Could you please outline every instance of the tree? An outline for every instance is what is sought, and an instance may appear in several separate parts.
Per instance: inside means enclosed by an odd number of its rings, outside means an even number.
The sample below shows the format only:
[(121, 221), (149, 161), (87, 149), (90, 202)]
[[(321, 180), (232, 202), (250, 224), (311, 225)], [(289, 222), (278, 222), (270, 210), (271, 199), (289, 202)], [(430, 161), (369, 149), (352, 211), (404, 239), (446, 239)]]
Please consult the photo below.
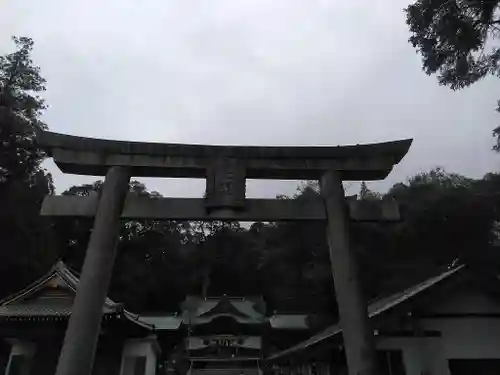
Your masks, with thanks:
[(490, 182), (484, 180), (472, 180), (459, 175), (446, 173), (443, 169), (438, 168), (429, 172), (423, 173), (410, 178), (407, 183), (400, 183), (393, 186), (386, 195), (396, 199), (400, 204), (403, 217), (402, 222), (394, 226), (382, 256), (391, 260), (393, 272), (399, 267), (398, 278), (412, 281), (406, 277), (413, 277), (409, 271), (419, 269), (418, 273), (413, 272), (414, 276), (421, 278), (435, 272), (436, 268), (445, 267), (457, 261), (464, 263), (475, 263), (489, 251), (493, 242), (494, 224), (497, 217), (498, 198), (492, 192)]
[(358, 197), (361, 200), (379, 200), (383, 197), (379, 193), (371, 191), (367, 186), (366, 182), (362, 181), (360, 188), (360, 191)]
[(51, 176), (44, 171), (40, 165), (44, 158), (43, 152), (37, 148), (35, 141), (35, 133), (47, 127), (39, 118), (46, 107), (43, 99), (35, 94), (45, 91), (45, 80), (41, 77), (39, 67), (34, 65), (31, 56), (34, 42), (29, 38), (13, 37), (17, 51), (0, 57), (0, 229), (2, 243), (0, 257), (0, 273), (10, 281), (3, 283), (0, 294), (14, 290), (38, 273), (43, 271), (53, 260), (54, 254), (50, 254), (51, 242), (48, 229), (49, 221), (39, 215), (40, 205), (45, 195), (54, 193)]
[[(488, 75), (498, 76), (500, 72), (500, 51), (497, 40), (500, 35), (500, 18), (498, 13), (500, 1), (496, 0), (418, 0), (405, 9), (407, 23), (411, 33), (409, 40), (423, 57), (423, 70), (428, 74), (438, 74), (439, 83), (451, 87), (454, 91), (468, 86)], [(497, 139), (496, 151), (500, 151), (500, 126), (493, 131)], [(500, 102), (497, 110), (500, 110)]]
[(17, 50), (0, 58), (0, 120), (2, 125), (0, 129), (0, 147), (1, 152), (0, 181), (5, 181), (14, 179), (26, 181), (33, 183), (30, 179), (35, 179), (40, 169), (40, 164), (43, 160), (44, 154), (35, 144), (35, 135), (37, 131), (46, 129), (46, 125), (39, 119), (46, 107), (44, 100), (36, 94), (45, 91), (45, 81), (40, 74), (40, 68), (34, 65), (31, 56), (34, 43), (32, 39), (24, 37), (13, 37)]

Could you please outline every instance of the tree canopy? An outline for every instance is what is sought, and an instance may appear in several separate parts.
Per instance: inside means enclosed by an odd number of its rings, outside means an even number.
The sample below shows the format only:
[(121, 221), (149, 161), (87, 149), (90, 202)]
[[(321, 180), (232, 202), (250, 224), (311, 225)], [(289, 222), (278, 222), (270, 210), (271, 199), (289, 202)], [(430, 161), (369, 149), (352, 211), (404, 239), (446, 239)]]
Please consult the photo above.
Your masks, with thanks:
[[(203, 295), (264, 295), (270, 311), (322, 312), (326, 317), (315, 322), (321, 326), (335, 320), (337, 309), (324, 222), (296, 222), (254, 223), (248, 229), (236, 223), (216, 222), (123, 221), (111, 292), (111, 296), (137, 311), (177, 310), (179, 301), (188, 293)], [(489, 174), (478, 180), (471, 179), (436, 168), (409, 178), (406, 182), (395, 184), (385, 195), (371, 191), (366, 183), (362, 185), (357, 199), (398, 199), (404, 219), (398, 224), (368, 223), (353, 223), (351, 227), (354, 249), (361, 268), (362, 285), (368, 298), (394, 292), (420, 280), (455, 262), (461, 262), (488, 268), (500, 259), (496, 254), (494, 244), (497, 237), (500, 178), (498, 174)], [(91, 220), (55, 220), (53, 227), (59, 246), (57, 251), (66, 262), (78, 270), (81, 266), (91, 227)], [(315, 184), (304, 184), (295, 196), (280, 198), (306, 200), (321, 199)], [(63, 194), (87, 195), (101, 187), (101, 181), (93, 184), (72, 187)], [(131, 193), (150, 194), (142, 183), (133, 180), (130, 187)]]
[(35, 133), (47, 127), (40, 118), (46, 107), (44, 100), (37, 95), (45, 90), (45, 81), (40, 74), (40, 70), (30, 58), (34, 43), (29, 37), (14, 37), (15, 51), (0, 57), (0, 233), (2, 240), (0, 255), (0, 273), (7, 278), (11, 277), (10, 281), (2, 283), (0, 292), (14, 290), (38, 273), (51, 262), (51, 241), (48, 221), (39, 215), (40, 205), (44, 196), (53, 193), (52, 177), (40, 166), (45, 156), (35, 143)]
[[(423, 60), (423, 69), (428, 75), (437, 74), (439, 83), (450, 87), (454, 90), (466, 87), (489, 75), (500, 76), (500, 48), (497, 40), (500, 35), (500, 17), (498, 12), (500, 1), (482, 0), (478, 1), (458, 0), (417, 0), (405, 9), (407, 22), (411, 35), (409, 40), (422, 56)], [(500, 127), (494, 130), (494, 134), (497, 138), (496, 150), (500, 150)]]
[(39, 118), (46, 108), (44, 100), (36, 94), (45, 91), (45, 81), (40, 74), (40, 68), (32, 63), (31, 54), (34, 43), (32, 39), (24, 37), (14, 37), (13, 40), (16, 46), (16, 51), (0, 57), (0, 113), (2, 124), (0, 131), (1, 162), (0, 169), (0, 181), (15, 180), (22, 180), (32, 184), (36, 182), (30, 180), (36, 179), (36, 175), (40, 172), (40, 164), (43, 159), (43, 152), (35, 146), (35, 133), (47, 127)]

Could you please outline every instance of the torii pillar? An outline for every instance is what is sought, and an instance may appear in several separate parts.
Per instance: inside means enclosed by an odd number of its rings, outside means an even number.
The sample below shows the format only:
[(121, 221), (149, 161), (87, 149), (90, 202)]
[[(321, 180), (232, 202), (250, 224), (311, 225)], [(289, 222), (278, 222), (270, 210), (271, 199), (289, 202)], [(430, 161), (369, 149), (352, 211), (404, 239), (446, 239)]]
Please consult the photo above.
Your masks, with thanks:
[(122, 210), (129, 187), (130, 173), (128, 168), (115, 166), (107, 172), (83, 266), (67, 329), (56, 371), (56, 375), (77, 375), (90, 374), (92, 370), (97, 342), (99, 335), (104, 303), (108, 290), (115, 258), (115, 254), (119, 231), (120, 218)]
[[(333, 271), (350, 375), (373, 375), (377, 374), (372, 331), (369, 327), (366, 306), (360, 291), (355, 261), (349, 245), (349, 220), (368, 221), (397, 220), (399, 216), (395, 202), (376, 202), (368, 207), (361, 201), (346, 200), (341, 181), (379, 180), (385, 178), (407, 152), (412, 140), (405, 140), (367, 145), (327, 147), (279, 147), (215, 146), (126, 142), (75, 137), (42, 131), (37, 138), (39, 145), (44, 148), (63, 172), (106, 177), (101, 197), (47, 196), (42, 207), (42, 215), (96, 217), (83, 267), (81, 278), (58, 364), (56, 375), (87, 375), (91, 373), (104, 304), (113, 268), (120, 218), (168, 220), (239, 220), (244, 221), (327, 220), (327, 232)], [(143, 197), (126, 197), (131, 175), (141, 177), (172, 177), (205, 178), (207, 183), (207, 199), (170, 198), (150, 199)], [(248, 178), (266, 179), (319, 180), (323, 202), (304, 202), (299, 200), (245, 199), (245, 183)]]
[(350, 236), (348, 212), (341, 176), (338, 171), (332, 170), (325, 173), (320, 180), (321, 195), (323, 196), (328, 217), (327, 224), (327, 237), (329, 246), (332, 271), (338, 305), (346, 356), (346, 360), (350, 375), (378, 375), (373, 332), (368, 317), (366, 301), (363, 297), (359, 282), (356, 260), (350, 245)]

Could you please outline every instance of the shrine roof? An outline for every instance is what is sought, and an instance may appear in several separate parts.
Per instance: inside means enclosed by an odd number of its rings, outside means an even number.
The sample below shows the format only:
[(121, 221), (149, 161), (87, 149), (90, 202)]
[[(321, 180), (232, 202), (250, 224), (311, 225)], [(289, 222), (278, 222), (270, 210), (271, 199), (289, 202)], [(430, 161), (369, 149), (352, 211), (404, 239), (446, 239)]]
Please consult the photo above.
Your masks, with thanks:
[[(79, 280), (77, 274), (68, 267), (60, 260), (53, 266), (49, 272), (22, 290), (0, 301), (0, 319), (22, 318), (63, 317), (68, 318), (71, 314), (74, 298)], [(103, 313), (105, 316), (110, 315), (118, 315), (122, 314), (126, 319), (147, 329), (154, 328), (148, 323), (141, 320), (140, 316), (133, 313), (123, 308), (123, 304), (112, 301), (110, 298), (106, 297), (103, 306)]]
[(208, 322), (217, 317), (224, 316), (231, 316), (241, 322), (263, 321), (265, 314), (265, 303), (261, 297), (230, 297), (228, 296), (204, 298), (199, 296), (187, 296), (185, 300), (181, 305), (183, 312), (183, 318), (194, 320), (202, 324)]

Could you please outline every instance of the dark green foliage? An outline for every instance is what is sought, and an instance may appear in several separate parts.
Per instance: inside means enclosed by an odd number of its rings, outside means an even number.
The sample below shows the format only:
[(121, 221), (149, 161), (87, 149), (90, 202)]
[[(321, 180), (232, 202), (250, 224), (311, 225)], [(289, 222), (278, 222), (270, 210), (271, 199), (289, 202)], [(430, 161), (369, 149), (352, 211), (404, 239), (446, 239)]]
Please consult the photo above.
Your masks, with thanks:
[(0, 289), (0, 293), (15, 290), (41, 272), (53, 262), (55, 256), (50, 252), (51, 246), (47, 221), (39, 215), (40, 205), (44, 196), (53, 193), (52, 178), (40, 166), (44, 156), (36, 146), (34, 139), (35, 133), (46, 126), (40, 121), (40, 115), (46, 107), (43, 100), (35, 94), (45, 91), (45, 80), (40, 76), (39, 69), (31, 60), (33, 40), (24, 38), (13, 38), (16, 48), (15, 52), (0, 57), (0, 236), (2, 243), (0, 250), (0, 274), (5, 278)]
[[(495, 209), (495, 196), (487, 191), (483, 180), (473, 180), (454, 174), (449, 174), (438, 168), (427, 173), (420, 174), (409, 179), (408, 183), (395, 185), (386, 195), (398, 200), (401, 206), (404, 221), (392, 227), (386, 249), (390, 258), (404, 269), (422, 270), (421, 274), (410, 272), (398, 274), (398, 280), (390, 282), (396, 285), (390, 289), (397, 288), (401, 282), (414, 282), (414, 276), (425, 277), (428, 273), (454, 262), (476, 263), (493, 245), (494, 235), (493, 228), (498, 215)], [(500, 184), (495, 189), (500, 189)]]
[(34, 42), (28, 38), (13, 38), (17, 48), (15, 52), (0, 57), (0, 156), (0, 181), (17, 180), (22, 180), (30, 184), (36, 183), (36, 175), (40, 170), (40, 164), (43, 159), (43, 153), (35, 146), (34, 137), (36, 132), (46, 128), (39, 118), (46, 106), (43, 99), (34, 94), (45, 91), (45, 80), (40, 76), (39, 67), (34, 65), (30, 58)]
[[(500, 20), (498, 12), (500, 2), (487, 0), (472, 1), (462, 0), (418, 0), (406, 8), (406, 20), (411, 33), (410, 41), (423, 57), (423, 69), (428, 74), (438, 74), (440, 84), (449, 86), (454, 90), (466, 87), (488, 75), (500, 76), (500, 50), (498, 43)], [(496, 128), (493, 134), (498, 137), (500, 133), (500, 128)]]
[[(338, 314), (324, 223), (318, 222), (270, 223), (255, 223), (247, 230), (236, 223), (218, 222), (189, 222), (123, 221), (111, 291), (111, 296), (136, 311), (176, 310), (179, 302), (187, 293), (211, 296), (230, 295), (263, 295), (267, 302), (269, 311), (322, 313), (324, 317), (313, 319), (317, 327), (333, 322)], [(401, 205), (403, 220), (395, 224), (373, 223), (355, 223), (351, 225), (352, 245), (359, 263), (359, 272), (365, 294), (370, 299), (382, 294), (392, 293), (433, 274), (438, 270), (454, 262), (465, 262), (482, 269), (499, 270), (500, 259), (492, 247), (498, 227), (500, 200), (500, 176), (491, 173), (478, 181), (437, 169), (414, 176), (405, 183), (395, 184), (385, 196), (372, 191), (363, 183), (357, 199), (397, 199)], [(92, 222), (79, 220), (57, 222), (54, 226), (63, 259), (77, 269), (81, 267)], [(305, 184), (294, 197), (280, 197), (284, 199), (314, 200), (320, 199), (317, 184)], [(63, 194), (88, 195), (101, 188), (101, 182), (73, 187)], [(130, 187), (131, 193), (155, 196), (159, 194), (148, 192), (143, 184), (133, 181)]]
[(423, 55), (423, 67), (427, 74), (439, 73), (439, 82), (454, 89), (462, 88), (471, 84), (488, 74), (499, 74), (500, 49), (496, 47), (487, 45), (487, 43), (498, 36), (498, 27), (500, 20), (496, 11), (500, 1), (431, 0), (418, 0), (406, 9), (407, 19), (411, 34), (410, 41), (413, 45)]

